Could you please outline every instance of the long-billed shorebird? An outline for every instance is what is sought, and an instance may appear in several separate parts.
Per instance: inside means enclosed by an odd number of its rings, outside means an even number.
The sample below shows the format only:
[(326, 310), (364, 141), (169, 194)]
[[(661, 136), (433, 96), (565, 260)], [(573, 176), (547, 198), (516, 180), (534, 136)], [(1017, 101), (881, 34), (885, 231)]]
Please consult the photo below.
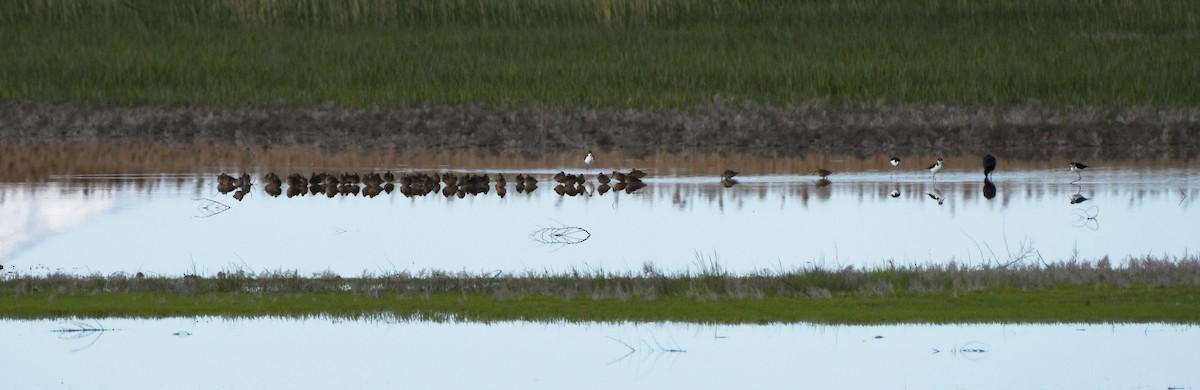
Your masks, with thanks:
[(932, 174), (934, 179), (936, 180), (936, 174), (942, 169), (943, 165), (943, 158), (939, 157), (936, 162), (931, 165), (927, 168)]
[(822, 168), (819, 168), (814, 171), (814, 174), (822, 179), (827, 179), (828, 177), (829, 176), (833, 174), (833, 172)]

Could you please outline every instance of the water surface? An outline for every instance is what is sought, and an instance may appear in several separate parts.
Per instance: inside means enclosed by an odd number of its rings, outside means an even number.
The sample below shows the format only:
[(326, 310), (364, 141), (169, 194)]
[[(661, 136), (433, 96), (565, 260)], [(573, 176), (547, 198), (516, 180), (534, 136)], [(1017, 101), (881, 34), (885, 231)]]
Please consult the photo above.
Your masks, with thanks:
[[(84, 273), (214, 274), (224, 270), (298, 270), (304, 273), (331, 271), (343, 275), (429, 269), (481, 271), (566, 270), (640, 270), (646, 262), (674, 272), (715, 264), (735, 272), (897, 264), (1000, 264), (1155, 255), (1182, 256), (1200, 246), (1193, 226), (1200, 213), (1192, 204), (1200, 193), (1196, 161), (1097, 161), (1080, 175), (1066, 170), (1066, 161), (1002, 161), (988, 188), (975, 157), (952, 157), (936, 178), (923, 168), (928, 157), (913, 157), (893, 171), (883, 157), (865, 160), (832, 156), (785, 158), (708, 155), (603, 158), (592, 168), (568, 155), (532, 159), (480, 158), (462, 155), (431, 157), (432, 165), (375, 158), (368, 162), (393, 164), (345, 167), (328, 160), (329, 169), (296, 163), (275, 169), (249, 167), (197, 168), (185, 172), (95, 173), (45, 173), (37, 180), (0, 182), (0, 262), (8, 273), (61, 272)], [(262, 184), (262, 175), (321, 172), (458, 173), (490, 174), (489, 192), (446, 197), (441, 192), (410, 197), (397, 190), (378, 194), (270, 196)], [(645, 169), (647, 186), (632, 193), (617, 191), (570, 196), (556, 194), (551, 176), (560, 171), (587, 174)], [(254, 187), (239, 200), (218, 190), (217, 173), (244, 171), (253, 177)], [(518, 173), (537, 177), (541, 184), (536, 191), (517, 193), (513, 181)], [(722, 185), (718, 174), (727, 167), (742, 169), (732, 186)], [(497, 173), (509, 178), (504, 198), (494, 188)], [(835, 171), (825, 182), (810, 174), (818, 166)], [(569, 236), (548, 236), (546, 228), (574, 228)]]
[[(446, 388), (934, 388), (1189, 388), (1200, 385), (1200, 376), (1194, 368), (1200, 333), (1192, 326), (1157, 324), (902, 325), (842, 326), (804, 324), (716, 326), (670, 323), (643, 324), (569, 323), (431, 323), (386, 320), (349, 321), (338, 319), (225, 319), (204, 317), (151, 320), (128, 319), (0, 321), (0, 338), (13, 353), (0, 354), (8, 385), (22, 389), (99, 388)], [(100, 332), (60, 332), (90, 328), (112, 329)]]

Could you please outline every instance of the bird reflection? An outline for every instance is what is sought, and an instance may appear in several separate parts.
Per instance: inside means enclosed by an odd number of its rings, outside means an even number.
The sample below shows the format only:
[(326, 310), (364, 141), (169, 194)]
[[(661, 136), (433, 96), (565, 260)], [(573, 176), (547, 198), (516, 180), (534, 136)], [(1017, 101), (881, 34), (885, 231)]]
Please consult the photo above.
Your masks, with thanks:
[(825, 178), (821, 178), (816, 181), (815, 184), (818, 187), (824, 187), (829, 185), (833, 183), (829, 180)]
[(996, 195), (997, 189), (993, 182), (989, 179), (985, 177), (983, 185), (983, 196), (987, 199), (993, 199)]
[(1099, 226), (1098, 217), (1098, 206), (1091, 206), (1086, 209), (1074, 209), (1074, 215), (1076, 219), (1073, 225), (1076, 227), (1082, 228), (1086, 227), (1092, 230), (1098, 230)]
[(1086, 197), (1079, 193), (1077, 193), (1070, 196), (1070, 203), (1073, 204), (1078, 204), (1086, 201), (1090, 199)]
[(893, 187), (889, 194), (891, 198), (898, 198), (901, 194), (901, 192), (898, 186), (893, 185)]
[(943, 204), (945, 199), (942, 192), (938, 189), (934, 188), (935, 189), (930, 190), (927, 194), (931, 199), (936, 200), (939, 205)]
[(721, 185), (725, 188), (730, 188), (732, 187), (738, 183), (738, 181), (731, 179), (724, 179), (720, 181)]

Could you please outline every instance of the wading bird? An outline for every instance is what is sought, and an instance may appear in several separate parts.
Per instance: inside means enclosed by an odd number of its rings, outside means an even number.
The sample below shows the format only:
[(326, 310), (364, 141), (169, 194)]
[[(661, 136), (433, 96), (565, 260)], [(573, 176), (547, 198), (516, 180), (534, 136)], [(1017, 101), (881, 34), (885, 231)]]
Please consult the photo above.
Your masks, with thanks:
[(1076, 162), (1069, 162), (1069, 170), (1073, 172), (1077, 173), (1078, 177), (1077, 180), (1081, 180), (1081, 171), (1087, 168), (1088, 166), (1082, 163)]
[(900, 158), (893, 156), (889, 161), (889, 162), (893, 168), (896, 168), (901, 162)]
[(933, 174), (933, 177), (936, 181), (936, 176), (937, 172), (941, 170), (943, 166), (943, 158), (939, 157), (934, 164), (930, 165), (927, 169)]
[(995, 170), (997, 162), (996, 158), (989, 154), (983, 157), (983, 165), (985, 177), (985, 180), (990, 178), (990, 173)]
[(819, 168), (814, 171), (814, 174), (822, 179), (827, 179), (828, 176), (833, 174), (833, 172), (822, 168)]
[(587, 155), (585, 156), (584, 161), (585, 165), (587, 165), (590, 173), (590, 169), (591, 165), (595, 162), (595, 158), (592, 152), (592, 151), (589, 150)]

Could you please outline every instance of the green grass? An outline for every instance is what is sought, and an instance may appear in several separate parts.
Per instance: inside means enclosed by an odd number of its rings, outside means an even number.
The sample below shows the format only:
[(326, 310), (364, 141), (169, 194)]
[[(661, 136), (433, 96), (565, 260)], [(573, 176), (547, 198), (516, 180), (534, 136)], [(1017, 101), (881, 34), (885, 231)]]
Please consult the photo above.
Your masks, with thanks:
[(438, 103), (538, 104), (558, 106), (685, 107), (721, 98), (787, 106), (804, 100), (979, 104), (1033, 101), (1051, 105), (1138, 105), (1192, 107), (1200, 103), (1200, 90), (1189, 86), (1200, 77), (1200, 63), (1193, 58), (1200, 41), (1200, 2), (1155, 0), (1141, 2), (1033, 1), (928, 2), (924, 1), (764, 2), (738, 0), (582, 1), (300, 1), (14, 0), (0, 3), (0, 81), (0, 100), (138, 104), (149, 103), (241, 104), (246, 103), (335, 103), (356, 106)]
[(641, 322), (664, 321), (708, 323), (787, 323), (804, 322), (862, 324), (885, 323), (940, 323), (1145, 322), (1200, 323), (1200, 292), (1195, 288), (1161, 288), (1067, 287), (1036, 291), (1001, 291), (893, 297), (862, 297), (841, 295), (829, 298), (784, 298), (744, 299), (726, 298), (706, 301), (685, 297), (669, 297), (652, 300), (578, 297), (569, 299), (544, 296), (499, 300), (486, 296), (445, 292), (424, 297), (367, 297), (347, 292), (329, 292), (282, 294), (210, 293), (195, 295), (144, 292), (71, 295), (37, 294), (19, 297), (0, 296), (3, 318), (68, 318), (217, 316), (238, 317), (278, 316), (288, 317), (327, 316), (355, 318), (389, 314), (401, 318), (479, 321), (562, 321)]
[(1066, 262), (1034, 266), (964, 268), (954, 265), (857, 270), (850, 268), (838, 270), (815, 269), (735, 275), (714, 264), (699, 263), (695, 270), (665, 274), (648, 265), (639, 273), (586, 272), (503, 274), (450, 273), (434, 271), (345, 278), (327, 273), (304, 277), (292, 272), (257, 274), (236, 271), (211, 277), (131, 277), (125, 274), (83, 276), (9, 277), (0, 282), (0, 318), (232, 316), (236, 317), (275, 316), (397, 317), (435, 320), (456, 319), (475, 321), (672, 321), (716, 323), (818, 322), (823, 323), (1091, 322), (1151, 322), (1200, 323), (1200, 259), (1191, 257), (1177, 260), (1132, 259), (1124, 267), (1112, 267), (1106, 259), (1096, 263)]

